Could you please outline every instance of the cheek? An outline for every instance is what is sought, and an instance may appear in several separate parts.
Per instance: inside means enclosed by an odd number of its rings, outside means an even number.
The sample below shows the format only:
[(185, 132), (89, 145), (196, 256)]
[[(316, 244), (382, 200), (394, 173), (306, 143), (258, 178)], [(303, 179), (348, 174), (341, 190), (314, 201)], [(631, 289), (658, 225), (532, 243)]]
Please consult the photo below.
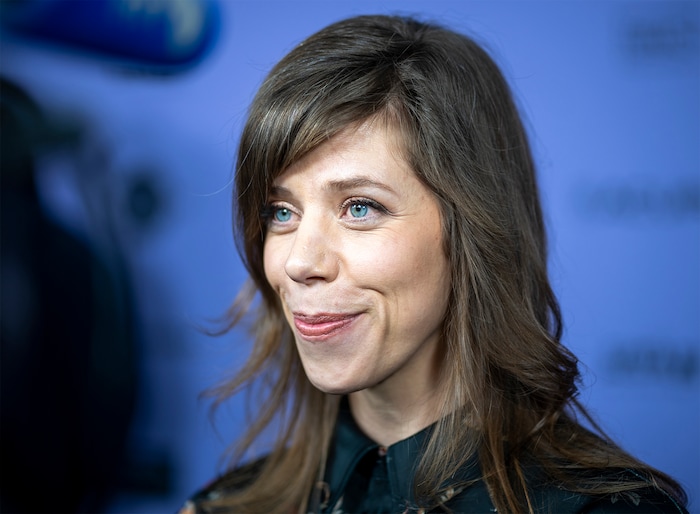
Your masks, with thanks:
[(443, 303), (442, 298), (446, 293), (449, 280), (449, 268), (443, 249), (441, 233), (428, 230), (424, 232), (403, 231), (384, 238), (376, 245), (364, 245), (349, 253), (353, 256), (352, 261), (353, 275), (361, 280), (365, 286), (378, 289), (403, 305), (408, 302), (415, 306), (415, 301), (427, 307), (433, 302)]
[(425, 316), (436, 322), (438, 317), (441, 321), (445, 309), (449, 292), (450, 268), (442, 243), (441, 228), (439, 224), (435, 226), (428, 226), (424, 232), (417, 234), (403, 250), (400, 261), (403, 265), (401, 271), (404, 278), (405, 289), (408, 301), (412, 303), (411, 309), (416, 316)]
[(277, 287), (280, 279), (279, 274), (284, 271), (284, 264), (280, 258), (281, 253), (268, 238), (263, 245), (263, 270), (266, 278), (271, 287), (277, 291)]

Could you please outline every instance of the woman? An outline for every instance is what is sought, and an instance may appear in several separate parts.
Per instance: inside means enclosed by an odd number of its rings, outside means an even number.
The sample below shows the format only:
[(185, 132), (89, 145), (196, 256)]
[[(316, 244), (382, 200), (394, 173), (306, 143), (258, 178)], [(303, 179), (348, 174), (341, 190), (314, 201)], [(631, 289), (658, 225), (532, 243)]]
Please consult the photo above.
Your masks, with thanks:
[(269, 424), (280, 428), (272, 450), (262, 459), (229, 472), (192, 500), (183, 512), (660, 512), (685, 512), (685, 493), (672, 479), (634, 459), (605, 437), (585, 428), (576, 417), (591, 421), (576, 397), (579, 374), (575, 357), (560, 344), (561, 316), (547, 277), (545, 231), (528, 141), (505, 80), (490, 57), (470, 39), (440, 27), (401, 17), (363, 16), (333, 24), (300, 44), (273, 69), (255, 98), (240, 143), (236, 173), (237, 235), (252, 280), (231, 308), (231, 327), (244, 317), (259, 292), (253, 354), (239, 373), (215, 391), (219, 403), (247, 385), (262, 387), (264, 395), (233, 462), (239, 462)]

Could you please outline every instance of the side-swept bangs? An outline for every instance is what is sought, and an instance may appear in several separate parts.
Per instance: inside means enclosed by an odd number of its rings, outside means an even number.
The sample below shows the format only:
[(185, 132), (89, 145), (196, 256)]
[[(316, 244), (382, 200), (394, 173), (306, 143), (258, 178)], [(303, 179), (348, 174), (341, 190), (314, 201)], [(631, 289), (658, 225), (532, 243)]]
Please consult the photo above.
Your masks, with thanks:
[[(264, 207), (274, 179), (295, 162), (344, 129), (375, 117), (398, 127), (402, 133), (413, 133), (414, 129), (404, 102), (405, 92), (397, 72), (397, 65), (411, 44), (410, 40), (396, 40), (386, 46), (386, 38), (378, 36), (376, 27), (369, 27), (364, 34), (362, 30), (344, 30), (330, 26), (299, 45), (273, 68), (254, 99), (240, 142), (235, 180), (237, 204), (234, 209), (237, 242), (246, 266), (256, 285), (271, 305), (274, 297), (267, 285), (262, 267), (262, 247), (265, 229), (260, 213)], [(331, 32), (335, 35), (330, 39), (325, 32)]]

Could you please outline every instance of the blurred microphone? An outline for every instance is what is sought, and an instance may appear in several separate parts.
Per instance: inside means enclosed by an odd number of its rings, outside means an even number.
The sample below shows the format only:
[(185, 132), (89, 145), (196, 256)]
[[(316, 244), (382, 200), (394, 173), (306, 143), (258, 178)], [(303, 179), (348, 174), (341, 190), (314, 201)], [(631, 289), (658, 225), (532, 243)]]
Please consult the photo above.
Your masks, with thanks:
[(218, 35), (220, 26), (220, 10), (214, 0), (1, 0), (0, 5), (0, 21), (2, 28), (21, 37), (73, 48), (113, 59), (124, 64), (144, 68), (149, 71), (177, 72), (198, 64), (212, 47)]

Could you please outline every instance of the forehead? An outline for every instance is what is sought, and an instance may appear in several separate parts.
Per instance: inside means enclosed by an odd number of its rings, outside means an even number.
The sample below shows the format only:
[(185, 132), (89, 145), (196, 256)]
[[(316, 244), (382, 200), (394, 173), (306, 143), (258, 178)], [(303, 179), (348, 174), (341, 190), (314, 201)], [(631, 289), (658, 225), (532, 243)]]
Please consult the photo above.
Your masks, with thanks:
[(372, 119), (357, 125), (346, 128), (319, 145), (281, 172), (273, 181), (272, 188), (277, 188), (303, 175), (305, 181), (323, 182), (328, 187), (338, 189), (342, 184), (367, 185), (371, 182), (381, 183), (387, 181), (400, 180), (408, 175), (416, 176), (404, 157), (403, 144), (397, 130), (387, 123)]

